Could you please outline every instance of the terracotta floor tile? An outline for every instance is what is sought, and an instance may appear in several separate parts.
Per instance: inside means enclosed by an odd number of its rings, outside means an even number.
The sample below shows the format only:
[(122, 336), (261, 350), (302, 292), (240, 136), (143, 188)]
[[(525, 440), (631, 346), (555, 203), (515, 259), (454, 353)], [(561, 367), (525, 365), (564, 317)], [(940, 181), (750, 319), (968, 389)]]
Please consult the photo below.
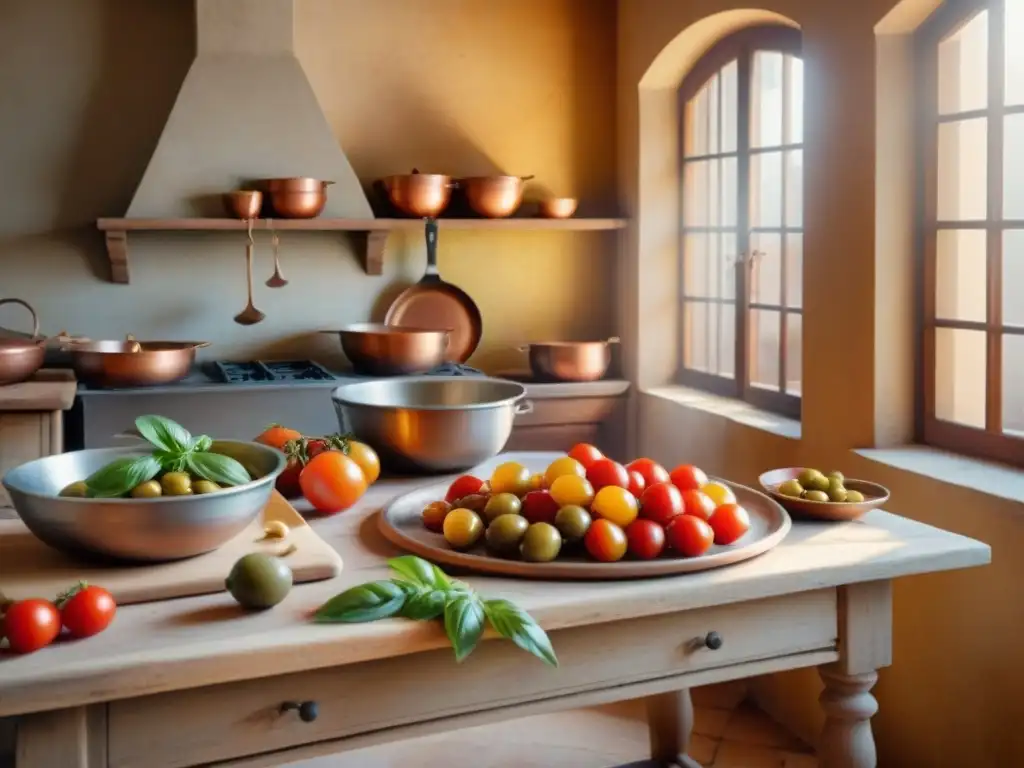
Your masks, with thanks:
[(699, 763), (703, 766), (712, 766), (719, 744), (717, 739), (695, 733), (691, 738), (687, 754), (691, 758)]
[(786, 752), (766, 747), (725, 741), (720, 743), (712, 768), (785, 768)]
[(717, 739), (721, 739), (734, 712), (727, 709), (718, 709), (695, 706), (694, 711), (694, 733)]
[(722, 740), (744, 744), (769, 747), (797, 752), (806, 751), (806, 745), (780, 725), (776, 723), (761, 711), (746, 703), (733, 712), (721, 736)]
[(745, 681), (740, 680), (696, 688), (692, 689), (691, 694), (692, 700), (695, 706), (723, 709), (734, 709), (746, 698), (747, 690), (747, 685)]

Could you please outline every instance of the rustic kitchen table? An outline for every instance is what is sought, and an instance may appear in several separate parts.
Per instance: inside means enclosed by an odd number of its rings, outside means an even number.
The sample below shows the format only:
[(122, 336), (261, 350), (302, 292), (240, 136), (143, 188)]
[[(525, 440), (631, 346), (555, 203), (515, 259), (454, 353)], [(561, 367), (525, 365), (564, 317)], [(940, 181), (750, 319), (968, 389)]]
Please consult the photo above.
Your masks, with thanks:
[(482, 593), (518, 601), (549, 631), (561, 665), (553, 670), (502, 639), (485, 641), (463, 664), (456, 664), (439, 626), (397, 619), (358, 625), (312, 625), (310, 611), (347, 587), (386, 575), (386, 559), (398, 553), (377, 532), (375, 511), (390, 498), (425, 482), (405, 479), (379, 481), (355, 508), (313, 525), (345, 558), (344, 574), (331, 581), (298, 587), (271, 612), (245, 614), (224, 594), (125, 607), (107, 632), (86, 641), (62, 643), (28, 656), (0, 658), (0, 716), (19, 715), (16, 768), (169, 768), (208, 765), (254, 768), (504, 719), (647, 696), (653, 765), (691, 765), (685, 755), (692, 719), (688, 688), (798, 667), (818, 666), (825, 687), (820, 700), (827, 719), (818, 750), (823, 768), (868, 768), (876, 763), (870, 719), (878, 707), (871, 693), (878, 669), (891, 663), (891, 580), (901, 576), (987, 564), (991, 556), (987, 545), (878, 510), (851, 524), (797, 522), (783, 544), (759, 558), (718, 570), (662, 579), (593, 583), (561, 583), (468, 578)]

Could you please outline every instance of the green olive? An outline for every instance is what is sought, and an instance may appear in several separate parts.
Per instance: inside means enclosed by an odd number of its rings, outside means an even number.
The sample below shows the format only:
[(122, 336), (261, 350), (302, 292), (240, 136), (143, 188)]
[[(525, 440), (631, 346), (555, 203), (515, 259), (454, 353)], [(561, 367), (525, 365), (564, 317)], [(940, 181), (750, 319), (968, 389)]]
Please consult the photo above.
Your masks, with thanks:
[(502, 555), (513, 555), (517, 553), (521, 542), (530, 526), (529, 522), (519, 514), (503, 514), (493, 519), (487, 529), (485, 536), (487, 546), (496, 553)]
[(809, 491), (813, 490), (822, 491), (827, 491), (829, 484), (829, 479), (818, 470), (809, 468), (801, 471), (798, 480), (799, 484), (805, 489)]
[(798, 498), (803, 494), (804, 490), (799, 481), (794, 479), (790, 479), (780, 484), (778, 488), (778, 493), (785, 496)]
[(806, 500), (821, 502), (829, 502), (829, 497), (826, 492), (819, 490), (809, 490), (804, 492), (802, 498)]
[(582, 507), (574, 505), (567, 505), (560, 508), (555, 517), (554, 524), (566, 544), (575, 543), (583, 539), (591, 524), (592, 520), (591, 515)]
[(843, 473), (837, 470), (833, 470), (824, 474), (830, 480), (838, 480), (840, 484), (845, 483), (845, 478)]
[(192, 481), (192, 491), (196, 494), (206, 494), (213, 493), (221, 489), (221, 486), (214, 482), (204, 479), (200, 479)]
[(466, 549), (473, 546), (481, 537), (484, 532), (484, 526), (482, 520), (476, 512), (465, 508), (457, 508), (448, 513), (444, 520), (443, 527), (443, 536), (454, 549)]
[(841, 479), (831, 478), (829, 482), (829, 488), (826, 492), (830, 501), (840, 503), (845, 502), (848, 497), (848, 493), (845, 487), (844, 487)]
[(550, 562), (558, 556), (562, 543), (561, 535), (555, 527), (547, 523), (532, 523), (527, 530), (521, 543), (521, 553), (524, 560), (532, 562)]
[(85, 481), (77, 481), (66, 486), (60, 491), (59, 495), (63, 497), (70, 497), (81, 498), (87, 496), (87, 486)]
[(160, 482), (162, 489), (164, 495), (173, 496), (190, 495), (193, 493), (191, 477), (187, 473), (181, 472), (169, 472), (161, 477)]
[(864, 502), (865, 498), (861, 492), (854, 490), (848, 490), (847, 492), (845, 501), (848, 503), (860, 503)]
[(277, 557), (262, 553), (251, 553), (245, 555), (236, 562), (226, 580), (226, 587), (235, 599), (244, 607), (252, 609), (267, 609), (281, 602), (288, 595), (293, 583), (293, 574), (287, 564)]
[(483, 517), (485, 524), (490, 525), (494, 520), (503, 515), (519, 515), (522, 508), (522, 503), (518, 497), (511, 493), (503, 492), (490, 497), (483, 510)]
[(134, 487), (130, 493), (131, 497), (136, 498), (153, 498), (163, 496), (163, 491), (161, 485), (157, 480), (151, 480), (142, 483)]

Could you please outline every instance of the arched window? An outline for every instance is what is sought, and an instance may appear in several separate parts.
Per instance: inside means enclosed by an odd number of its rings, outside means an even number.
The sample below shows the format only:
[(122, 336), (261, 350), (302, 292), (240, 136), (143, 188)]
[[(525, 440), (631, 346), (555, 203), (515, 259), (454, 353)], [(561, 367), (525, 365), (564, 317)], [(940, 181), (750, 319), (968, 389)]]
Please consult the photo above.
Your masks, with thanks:
[(922, 148), (921, 201), (921, 285), (920, 426), (924, 442), (956, 451), (1024, 465), (1024, 0), (949, 1), (935, 13), (920, 32)]
[(680, 87), (682, 183), (682, 330), (683, 348), (682, 383), (750, 401), (757, 406), (796, 417), (800, 414), (801, 346), (803, 138), (803, 68), (800, 30), (781, 26), (750, 27), (720, 41), (703, 56)]

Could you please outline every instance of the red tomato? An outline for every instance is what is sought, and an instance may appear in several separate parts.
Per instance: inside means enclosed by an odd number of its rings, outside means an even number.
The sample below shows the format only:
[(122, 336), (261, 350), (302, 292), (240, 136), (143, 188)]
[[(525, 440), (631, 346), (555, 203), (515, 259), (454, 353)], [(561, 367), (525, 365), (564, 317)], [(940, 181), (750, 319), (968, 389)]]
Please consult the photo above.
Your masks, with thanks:
[(479, 493), (484, 483), (482, 479), (469, 475), (464, 475), (459, 477), (451, 484), (445, 497), (445, 501), (452, 503), (457, 500), (467, 496)]
[(306, 447), (306, 452), (308, 461), (322, 453), (333, 450), (333, 449), (326, 439), (318, 438), (308, 440)]
[(646, 486), (646, 482), (643, 476), (638, 472), (634, 470), (627, 470), (629, 478), (629, 483), (628, 490), (638, 499), (640, 498)]
[(713, 500), (704, 492), (697, 490), (688, 490), (681, 493), (685, 507), (684, 514), (697, 516), (706, 521), (708, 521), (715, 510), (716, 506)]
[(113, 620), (116, 612), (116, 604), (111, 594), (104, 589), (94, 586), (85, 586), (71, 594), (60, 606), (61, 622), (73, 637), (82, 638), (97, 634), (107, 628)]
[(709, 524), (702, 519), (692, 515), (682, 515), (675, 519), (667, 529), (666, 534), (668, 545), (686, 557), (696, 557), (704, 554), (711, 546), (714, 540), (714, 532)]
[(296, 498), (301, 495), (301, 488), (299, 482), (299, 477), (303, 468), (301, 461), (294, 457), (289, 459), (286, 467), (278, 477), (275, 482), (276, 489), (286, 498), (291, 499)]
[(8, 606), (3, 623), (3, 634), (7, 637), (12, 651), (16, 653), (30, 653), (49, 645), (59, 634), (61, 627), (60, 615), (55, 605), (47, 600), (39, 599), (29, 599), (16, 602)]
[(695, 490), (699, 490), (702, 485), (708, 482), (708, 477), (702, 470), (692, 465), (680, 465), (670, 472), (670, 480), (680, 491)]
[(593, 445), (582, 443), (578, 443), (566, 454), (580, 463), (585, 469), (589, 469), (590, 465), (603, 458), (603, 453)]
[(750, 522), (749, 515), (743, 507), (737, 504), (725, 504), (716, 508), (709, 521), (710, 525), (713, 530), (715, 543), (726, 545), (733, 543), (742, 537), (750, 528)]
[(295, 430), (287, 428), (277, 424), (273, 424), (256, 437), (254, 441), (266, 445), (273, 447), (280, 451), (284, 451), (286, 443), (292, 440), (296, 440), (301, 438), (302, 434)]
[(590, 555), (595, 559), (602, 562), (614, 562), (620, 560), (625, 554), (628, 544), (626, 535), (620, 527), (605, 519), (595, 519), (591, 524), (584, 538), (584, 545)]
[(659, 464), (648, 458), (638, 458), (626, 465), (627, 470), (638, 472), (643, 478), (645, 482), (645, 486), (650, 486), (656, 483), (669, 482), (669, 473)]
[(535, 490), (527, 493), (522, 500), (521, 515), (531, 523), (543, 522), (553, 524), (560, 507), (548, 490)]
[(587, 479), (597, 491), (606, 486), (615, 486), (628, 489), (630, 481), (628, 472), (622, 465), (608, 458), (602, 458), (592, 463), (587, 469)]
[(367, 488), (367, 480), (360, 466), (347, 456), (337, 451), (327, 451), (312, 458), (300, 474), (300, 485), (304, 496), (318, 511), (331, 514), (347, 509), (362, 497)]
[(648, 560), (658, 557), (664, 549), (665, 541), (665, 531), (661, 526), (651, 520), (645, 519), (636, 519), (625, 529), (628, 545), (628, 550), (631, 555), (639, 559)]
[(668, 482), (660, 482), (649, 486), (642, 495), (640, 501), (641, 506), (640, 517), (651, 520), (663, 526), (667, 526), (673, 519), (685, 512), (685, 506), (681, 492), (672, 484)]

